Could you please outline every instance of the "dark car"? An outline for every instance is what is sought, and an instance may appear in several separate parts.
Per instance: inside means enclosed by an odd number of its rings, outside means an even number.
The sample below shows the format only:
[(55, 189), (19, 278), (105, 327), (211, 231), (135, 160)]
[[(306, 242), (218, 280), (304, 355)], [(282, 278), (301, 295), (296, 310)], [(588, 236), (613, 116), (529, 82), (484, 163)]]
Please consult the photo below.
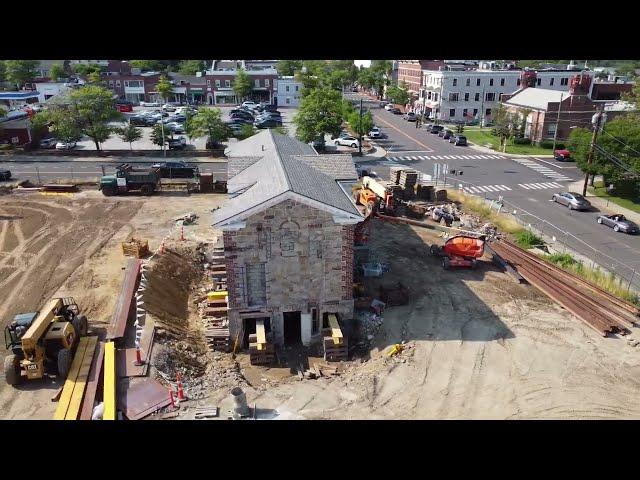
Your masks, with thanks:
[(135, 115), (128, 118), (131, 125), (140, 126), (148, 126), (156, 123), (156, 119), (152, 118), (151, 116), (143, 115)]
[(267, 104), (262, 106), (264, 111), (273, 112), (277, 112), (277, 105)]
[(278, 127), (282, 125), (282, 122), (275, 119), (265, 119), (267, 120), (260, 121), (256, 121), (254, 125), (255, 127), (259, 129), (270, 128), (274, 128)]
[(552, 201), (560, 204), (565, 205), (571, 210), (590, 210), (591, 206), (590, 202), (580, 194), (572, 192), (563, 192), (552, 195)]
[[(197, 166), (192, 166), (185, 163), (185, 162), (180, 161), (178, 162), (165, 162), (154, 164), (153, 167), (160, 169), (161, 178), (193, 178), (199, 175), (199, 170)], [(173, 140), (179, 140), (178, 138)]]
[(230, 118), (246, 118), (253, 119), (254, 117), (254, 115), (250, 113), (242, 111), (240, 112), (236, 112), (229, 114)]
[(445, 129), (444, 128), (444, 127), (440, 125), (432, 125), (430, 130), (428, 131), (433, 134), (437, 134)]
[(282, 117), (280, 113), (272, 112), (266, 112), (256, 117), (256, 120), (260, 120), (272, 118), (282, 120)]
[(636, 234), (640, 232), (640, 227), (633, 222), (625, 218), (624, 215), (618, 214), (612, 215), (602, 215), (598, 216), (597, 221), (599, 224), (603, 224), (612, 228), (617, 232), (622, 232), (630, 234)]
[(402, 113), (402, 112), (399, 108), (395, 107), (392, 108), (388, 111), (396, 115), (401, 115)]
[(413, 112), (408, 112), (404, 114), (403, 119), (404, 119), (410, 122), (414, 122), (417, 121), (417, 117), (415, 113)]
[(46, 149), (55, 149), (56, 144), (58, 140), (54, 138), (46, 138), (39, 141), (39, 148)]
[(184, 137), (181, 137), (177, 138), (169, 139), (167, 142), (170, 150), (176, 150), (174, 149), (182, 150), (186, 148), (186, 141)]
[(186, 121), (186, 116), (182, 114), (177, 114), (166, 118), (170, 122), (185, 123)]
[(449, 142), (452, 143), (457, 146), (467, 146), (467, 140), (465, 136), (461, 135), (455, 135), (450, 138)]
[(10, 170), (0, 170), (0, 181), (5, 181), (10, 180), (12, 175)]
[(448, 140), (453, 135), (453, 131), (447, 129), (442, 132), (442, 135), (439, 134), (443, 139)]
[(238, 124), (243, 124), (250, 125), (254, 123), (254, 120), (252, 119), (241, 117), (234, 117), (228, 122), (226, 123), (231, 124), (235, 123)]

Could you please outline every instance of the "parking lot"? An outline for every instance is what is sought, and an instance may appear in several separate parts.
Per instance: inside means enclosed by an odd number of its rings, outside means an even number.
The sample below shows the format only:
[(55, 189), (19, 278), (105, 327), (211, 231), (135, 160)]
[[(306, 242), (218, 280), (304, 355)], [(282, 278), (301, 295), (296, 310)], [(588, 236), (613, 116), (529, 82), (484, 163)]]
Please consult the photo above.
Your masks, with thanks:
[[(143, 138), (133, 143), (131, 146), (134, 150), (151, 150), (156, 149), (160, 151), (160, 147), (151, 141), (151, 135), (152, 127), (140, 127), (143, 133)], [(282, 115), (283, 125), (291, 136), (295, 136), (295, 125), (291, 122), (298, 109), (290, 108), (278, 108)], [(121, 140), (117, 134), (113, 134), (108, 140), (101, 144), (101, 148), (105, 150), (125, 150), (130, 148), (129, 144)], [(206, 137), (195, 138), (190, 140), (184, 135), (178, 135), (174, 134), (174, 138), (178, 136), (184, 136), (187, 140), (187, 148), (191, 149), (204, 150), (206, 146)], [(96, 150), (95, 144), (90, 138), (86, 137), (77, 143), (76, 149)], [(133, 115), (141, 112), (158, 110), (158, 107), (142, 107), (136, 106), (133, 112), (123, 114), (126, 119)], [(223, 106), (219, 107), (214, 107), (220, 109), (222, 113), (224, 122), (229, 120), (229, 112), (235, 106)], [(199, 106), (198, 109), (214, 108), (209, 106)], [(169, 137), (169, 131), (165, 132)], [(114, 122), (114, 126), (119, 125)]]

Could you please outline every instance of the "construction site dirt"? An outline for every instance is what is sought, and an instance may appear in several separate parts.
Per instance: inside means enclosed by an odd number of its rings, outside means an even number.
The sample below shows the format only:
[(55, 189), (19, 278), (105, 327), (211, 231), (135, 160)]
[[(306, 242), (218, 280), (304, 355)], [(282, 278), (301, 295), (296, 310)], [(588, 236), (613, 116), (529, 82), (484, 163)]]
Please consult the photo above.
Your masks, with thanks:
[[(408, 291), (408, 303), (386, 308), (380, 317), (372, 320), (368, 311), (358, 314), (359, 320), (346, 329), (353, 336), (351, 358), (340, 365), (340, 375), (323, 375), (316, 379), (303, 379), (285, 365), (269, 367), (250, 365), (247, 351), (236, 355), (208, 350), (196, 306), (206, 292), (199, 249), (204, 244), (214, 246), (222, 233), (210, 227), (210, 211), (223, 203), (225, 195), (193, 195), (105, 198), (97, 191), (84, 191), (71, 196), (13, 195), (0, 196), (0, 317), (3, 326), (16, 313), (35, 311), (53, 294), (73, 295), (96, 333), (103, 334), (112, 314), (127, 258), (123, 255), (120, 243), (134, 236), (148, 241), (152, 253), (165, 241), (165, 253), (149, 261), (146, 308), (156, 327), (149, 375), (169, 386), (181, 372), (188, 401), (173, 419), (191, 419), (199, 407), (219, 407), (221, 420), (233, 405), (228, 393), (235, 385), (244, 389), (249, 405), (265, 413), (262, 418), (291, 419), (497, 419), (640, 418), (640, 347), (634, 347), (625, 339), (603, 338), (530, 285), (516, 283), (485, 257), (475, 270), (442, 270), (440, 259), (429, 254), (430, 244), (444, 244), (438, 232), (419, 227), (374, 220), (369, 245), (372, 256), (389, 267), (381, 277), (364, 277), (364, 296), (377, 298), (381, 288), (402, 284)], [(0, 381), (0, 419), (52, 419), (56, 404), (50, 399), (61, 384), (49, 378), (14, 388)], [(176, 228), (175, 218), (193, 211), (198, 217), (196, 223)], [(319, 355), (311, 351), (308, 367), (323, 362)], [(404, 348), (392, 357), (387, 354), (394, 345), (404, 342)], [(640, 338), (636, 327), (628, 337)]]

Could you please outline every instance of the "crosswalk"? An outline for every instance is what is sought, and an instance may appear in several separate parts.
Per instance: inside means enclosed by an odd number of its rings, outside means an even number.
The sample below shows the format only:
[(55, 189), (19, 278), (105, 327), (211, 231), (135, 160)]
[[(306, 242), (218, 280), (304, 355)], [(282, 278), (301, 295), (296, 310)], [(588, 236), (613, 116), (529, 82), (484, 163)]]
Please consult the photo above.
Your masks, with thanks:
[(426, 160), (458, 160), (462, 159), (469, 160), (496, 159), (504, 159), (504, 156), (496, 155), (408, 155), (406, 156), (388, 156), (387, 160), (391, 162), (406, 162)]
[(529, 168), (534, 170), (548, 178), (558, 181), (571, 181), (572, 179), (552, 169), (539, 164), (531, 160), (522, 158), (515, 158), (514, 160), (519, 163)]
[[(473, 194), (506, 191), (512, 191), (511, 187), (504, 185), (497, 185), (475, 186), (471, 186), (463, 187), (463, 190), (467, 193)], [(517, 184), (517, 186), (525, 190), (554, 189), (563, 189), (562, 185), (556, 182), (546, 182), (544, 183), (535, 183)]]

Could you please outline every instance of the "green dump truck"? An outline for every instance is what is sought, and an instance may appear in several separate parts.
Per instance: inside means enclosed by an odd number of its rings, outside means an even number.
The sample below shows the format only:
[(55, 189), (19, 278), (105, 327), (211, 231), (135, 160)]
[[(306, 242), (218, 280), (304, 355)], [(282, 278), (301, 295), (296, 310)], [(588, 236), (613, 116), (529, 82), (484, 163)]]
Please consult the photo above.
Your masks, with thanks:
[(100, 182), (100, 189), (105, 196), (109, 196), (138, 191), (145, 195), (151, 195), (160, 188), (160, 182), (161, 178), (160, 169), (151, 167), (139, 168), (135, 168), (129, 164), (123, 164), (117, 167), (115, 174), (102, 176)]

